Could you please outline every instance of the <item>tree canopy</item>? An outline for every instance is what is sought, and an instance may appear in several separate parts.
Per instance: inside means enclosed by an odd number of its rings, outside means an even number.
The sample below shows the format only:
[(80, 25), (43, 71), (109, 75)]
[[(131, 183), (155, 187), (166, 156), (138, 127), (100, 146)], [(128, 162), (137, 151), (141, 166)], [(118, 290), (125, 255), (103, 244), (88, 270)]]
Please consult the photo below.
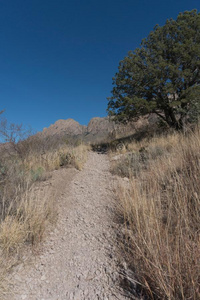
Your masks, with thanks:
[(108, 111), (109, 115), (114, 116), (116, 120), (126, 122), (137, 117), (151, 113), (155, 113), (171, 127), (178, 129), (182, 128), (183, 122), (194, 116), (200, 106), (200, 14), (196, 9), (179, 14), (176, 20), (171, 19), (166, 21), (165, 25), (161, 27), (156, 25), (148, 37), (142, 40), (140, 47), (130, 52), (119, 64), (118, 71), (113, 79), (114, 86), (112, 92), (112, 97), (108, 98)]

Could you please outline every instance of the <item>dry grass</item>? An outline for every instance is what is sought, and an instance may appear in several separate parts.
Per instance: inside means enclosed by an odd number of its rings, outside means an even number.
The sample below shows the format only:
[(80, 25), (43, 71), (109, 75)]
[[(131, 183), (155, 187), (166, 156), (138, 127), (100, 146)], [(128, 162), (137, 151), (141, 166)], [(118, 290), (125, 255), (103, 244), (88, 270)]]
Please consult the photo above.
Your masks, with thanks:
[(39, 156), (37, 155), (31, 154), (27, 157), (26, 158), (24, 162), (26, 166), (29, 170), (37, 170), (42, 168), (46, 171), (51, 171), (57, 169), (58, 169), (63, 166), (67, 166), (71, 165), (75, 167), (80, 170), (81, 170), (87, 158), (87, 153), (89, 149), (89, 146), (82, 144), (76, 147), (63, 145), (56, 149), (53, 149), (49, 151), (42, 152)]
[(170, 134), (161, 136), (154, 136), (152, 139), (146, 138), (141, 141), (137, 142), (131, 142), (123, 145), (119, 150), (115, 151), (110, 150), (109, 152), (110, 158), (112, 162), (111, 167), (111, 172), (120, 176), (125, 177), (139, 176), (140, 173), (148, 168), (151, 163), (154, 163), (157, 158), (170, 155), (170, 154), (179, 142), (181, 140), (182, 136), (175, 133)]
[(121, 209), (120, 214), (124, 215), (125, 224), (129, 238), (129, 242), (125, 241), (130, 266), (134, 269), (137, 279), (149, 299), (159, 299), (182, 300), (191, 299), (196, 300), (200, 299), (200, 215), (200, 130), (199, 129), (187, 136), (179, 134), (173, 134), (166, 137), (155, 138), (148, 142), (143, 142), (143, 144), (130, 145), (130, 149), (136, 151), (144, 147), (147, 155), (147, 166), (144, 170), (143, 163), (138, 162), (138, 168), (137, 176), (131, 178), (129, 190), (122, 185), (119, 190), (121, 205)]
[(1, 153), (0, 170), (0, 253), (1, 257), (0, 266), (0, 299), (4, 299), (7, 285), (6, 278), (8, 273), (21, 257), (27, 245), (34, 245), (34, 247), (41, 241), (49, 225), (54, 223), (57, 217), (56, 204), (56, 196), (51, 194), (48, 186), (40, 188), (36, 182), (45, 180), (49, 177), (50, 172), (61, 167), (73, 166), (81, 170), (87, 158), (88, 146), (82, 145), (74, 146), (62, 144), (56, 150), (55, 147), (49, 148), (44, 145), (33, 145), (31, 139), (29, 143), (27, 140), (25, 146), (19, 153), (12, 150), (10, 153), (4, 151)]

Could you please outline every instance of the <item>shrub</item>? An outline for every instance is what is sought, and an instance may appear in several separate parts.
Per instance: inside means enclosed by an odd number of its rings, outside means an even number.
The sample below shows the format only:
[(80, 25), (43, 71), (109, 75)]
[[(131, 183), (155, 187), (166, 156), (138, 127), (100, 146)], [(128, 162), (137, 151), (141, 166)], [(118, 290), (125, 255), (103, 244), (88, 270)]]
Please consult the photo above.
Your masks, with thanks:
[(34, 170), (32, 168), (31, 173), (31, 178), (33, 182), (34, 180), (34, 182), (42, 179), (43, 178), (44, 170), (42, 167), (38, 167), (38, 168)]

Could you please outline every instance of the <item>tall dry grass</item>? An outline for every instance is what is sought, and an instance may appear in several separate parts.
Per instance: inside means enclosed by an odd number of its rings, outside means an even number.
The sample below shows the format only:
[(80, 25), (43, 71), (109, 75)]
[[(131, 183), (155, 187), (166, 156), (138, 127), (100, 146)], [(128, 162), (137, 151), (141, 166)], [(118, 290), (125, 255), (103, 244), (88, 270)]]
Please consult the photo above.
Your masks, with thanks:
[(44, 169), (46, 171), (50, 171), (61, 168), (62, 167), (71, 165), (80, 170), (82, 169), (87, 158), (87, 154), (90, 147), (84, 144), (81, 144), (76, 147), (72, 146), (62, 145), (55, 149), (42, 152), (40, 155), (36, 155), (32, 153), (27, 157), (25, 158), (24, 162), (27, 168), (31, 170), (36, 170), (40, 168)]
[[(145, 147), (146, 155), (147, 168), (142, 167), (144, 163), (138, 162), (137, 173), (131, 178), (129, 188), (121, 185), (119, 191), (121, 207), (120, 214), (124, 216), (125, 224), (127, 231), (128, 238), (125, 242), (129, 265), (133, 268), (136, 275), (136, 281), (140, 283), (140, 287), (144, 290), (149, 299), (189, 300), (190, 299), (196, 300), (200, 299), (200, 150), (200, 131), (198, 127), (196, 131), (186, 136), (177, 133), (164, 137), (158, 137), (140, 146)], [(138, 145), (130, 145), (130, 149), (139, 150)], [(156, 154), (159, 148), (159, 155)]]
[(49, 188), (43, 186), (40, 190), (40, 184), (35, 185), (40, 181), (44, 181), (50, 176), (52, 171), (61, 167), (73, 166), (81, 170), (87, 158), (88, 146), (81, 144), (77, 146), (62, 144), (52, 147), (45, 145), (45, 141), (39, 140), (34, 138), (27, 140), (6, 151), (2, 147), (0, 162), (0, 299), (5, 299), (7, 284), (6, 277), (9, 272), (22, 256), (24, 249), (27, 245), (34, 245), (34, 247), (42, 240), (45, 233), (50, 224), (54, 224), (57, 218), (56, 203), (56, 195), (52, 194)]

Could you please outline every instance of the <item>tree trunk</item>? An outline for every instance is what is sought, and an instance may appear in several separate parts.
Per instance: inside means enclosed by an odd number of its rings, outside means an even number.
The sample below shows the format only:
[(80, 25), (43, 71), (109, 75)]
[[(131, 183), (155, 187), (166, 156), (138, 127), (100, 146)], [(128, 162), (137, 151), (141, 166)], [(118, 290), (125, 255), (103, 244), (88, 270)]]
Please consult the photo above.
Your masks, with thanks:
[(174, 109), (170, 107), (169, 109), (169, 107), (164, 110), (166, 121), (168, 125), (176, 130), (182, 130), (183, 126), (183, 124), (180, 119), (180, 122), (178, 121), (173, 110)]

